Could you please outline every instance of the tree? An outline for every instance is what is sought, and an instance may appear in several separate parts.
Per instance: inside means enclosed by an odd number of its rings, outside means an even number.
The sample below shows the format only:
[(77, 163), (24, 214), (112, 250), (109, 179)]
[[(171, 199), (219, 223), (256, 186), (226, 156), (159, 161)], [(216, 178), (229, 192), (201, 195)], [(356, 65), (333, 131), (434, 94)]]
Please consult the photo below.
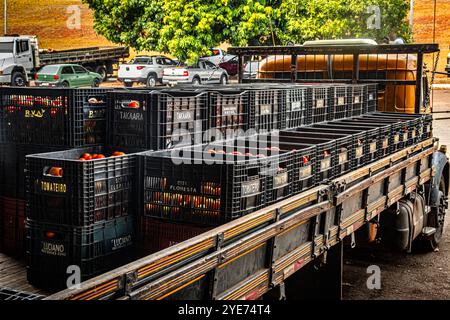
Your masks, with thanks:
[[(404, 0), (192, 0), (84, 0), (94, 12), (95, 28), (97, 32), (113, 42), (127, 45), (139, 50), (153, 50), (172, 54), (182, 60), (192, 61), (207, 53), (210, 48), (225, 42), (235, 45), (264, 45), (283, 44), (290, 40), (301, 43), (307, 40), (330, 38), (366, 37), (380, 40), (392, 31), (409, 40), (408, 24), (405, 20), (408, 12), (408, 1)], [(372, 5), (380, 8), (380, 29), (368, 29), (367, 21), (373, 17), (374, 12), (367, 9)]]

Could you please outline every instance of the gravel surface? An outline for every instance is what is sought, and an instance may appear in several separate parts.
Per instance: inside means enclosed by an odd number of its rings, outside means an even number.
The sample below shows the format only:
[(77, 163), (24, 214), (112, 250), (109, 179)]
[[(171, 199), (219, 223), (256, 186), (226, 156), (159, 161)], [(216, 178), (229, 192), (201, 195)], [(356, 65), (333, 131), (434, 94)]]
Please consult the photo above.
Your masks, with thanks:
[[(358, 247), (346, 250), (344, 256), (344, 300), (372, 300), (387, 299), (391, 300), (402, 299), (424, 300), (437, 299), (450, 299), (450, 215), (447, 213), (444, 235), (438, 252), (425, 253), (421, 252), (414, 252), (410, 254), (395, 252), (375, 245), (370, 247)], [(450, 113), (435, 113), (434, 118), (434, 135), (440, 138), (440, 143), (450, 146)], [(448, 90), (434, 90), (434, 111), (450, 111), (450, 89)], [(381, 276), (381, 288), (369, 290), (366, 283), (369, 276), (366, 269), (373, 264), (380, 268)], [(449, 119), (436, 120), (437, 118), (449, 118)]]

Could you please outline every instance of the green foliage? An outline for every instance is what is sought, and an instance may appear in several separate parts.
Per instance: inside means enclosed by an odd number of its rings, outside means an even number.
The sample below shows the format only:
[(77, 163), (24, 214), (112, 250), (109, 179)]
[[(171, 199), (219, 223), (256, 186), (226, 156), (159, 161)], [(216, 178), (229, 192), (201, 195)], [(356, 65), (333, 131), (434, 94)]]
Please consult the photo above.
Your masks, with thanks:
[[(322, 39), (364, 37), (380, 40), (388, 35), (393, 31), (407, 40), (410, 38), (406, 18), (409, 6), (408, 0), (192, 0), (84, 0), (94, 12), (96, 31), (111, 41), (131, 46), (137, 50), (153, 50), (172, 54), (182, 60), (192, 61), (207, 53), (209, 48), (225, 42), (238, 46), (284, 44), (289, 40), (299, 43), (314, 39)], [(380, 29), (367, 29), (367, 21), (373, 13), (367, 11), (370, 5), (377, 5), (381, 11), (381, 20)]]

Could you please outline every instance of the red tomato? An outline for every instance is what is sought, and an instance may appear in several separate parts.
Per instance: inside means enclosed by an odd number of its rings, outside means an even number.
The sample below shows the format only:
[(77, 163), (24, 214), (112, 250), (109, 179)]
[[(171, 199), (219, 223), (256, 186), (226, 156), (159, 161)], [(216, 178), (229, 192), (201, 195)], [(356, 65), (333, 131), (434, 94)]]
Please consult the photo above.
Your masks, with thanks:
[(97, 154), (93, 156), (93, 159), (103, 159), (106, 157), (102, 154)]
[(112, 157), (124, 156), (126, 154), (124, 152), (116, 151), (112, 154)]
[(48, 171), (49, 175), (57, 177), (62, 177), (63, 173), (63, 169), (60, 167), (53, 167)]
[(88, 160), (92, 160), (92, 158), (93, 158), (91, 154), (87, 153), (83, 153), (85, 154), (81, 155), (81, 158), (83, 158), (88, 161)]

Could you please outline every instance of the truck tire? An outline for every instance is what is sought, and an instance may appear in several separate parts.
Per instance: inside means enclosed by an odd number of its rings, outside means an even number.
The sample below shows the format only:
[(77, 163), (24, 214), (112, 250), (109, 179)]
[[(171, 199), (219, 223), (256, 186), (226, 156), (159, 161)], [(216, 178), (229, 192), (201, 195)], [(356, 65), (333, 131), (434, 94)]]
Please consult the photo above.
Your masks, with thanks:
[(155, 87), (157, 83), (157, 79), (156, 75), (152, 74), (150, 74), (147, 78), (146, 82), (146, 86), (150, 88), (151, 88)]
[(25, 75), (21, 72), (20, 71), (16, 71), (12, 73), (11, 80), (11, 86), (15, 86), (22, 87), (27, 86), (27, 83)]
[(194, 77), (192, 81), (192, 85), (195, 86), (197, 86), (201, 84), (201, 82), (199, 78), (198, 77)]
[(102, 81), (107, 81), (107, 76), (108, 78), (107, 72), (105, 66), (98, 66), (95, 68), (95, 72), (101, 75), (102, 79)]
[(429, 238), (419, 238), (414, 245), (418, 249), (422, 251), (433, 251), (437, 249), (442, 238), (444, 226), (446, 209), (447, 203), (446, 205), (445, 192), (445, 183), (443, 179), (441, 179), (439, 187), (438, 206), (432, 208), (428, 215), (427, 224), (426, 226), (436, 228), (436, 232)]
[(69, 88), (70, 86), (70, 84), (66, 81), (64, 81), (61, 85), (61, 87), (65, 88)]

